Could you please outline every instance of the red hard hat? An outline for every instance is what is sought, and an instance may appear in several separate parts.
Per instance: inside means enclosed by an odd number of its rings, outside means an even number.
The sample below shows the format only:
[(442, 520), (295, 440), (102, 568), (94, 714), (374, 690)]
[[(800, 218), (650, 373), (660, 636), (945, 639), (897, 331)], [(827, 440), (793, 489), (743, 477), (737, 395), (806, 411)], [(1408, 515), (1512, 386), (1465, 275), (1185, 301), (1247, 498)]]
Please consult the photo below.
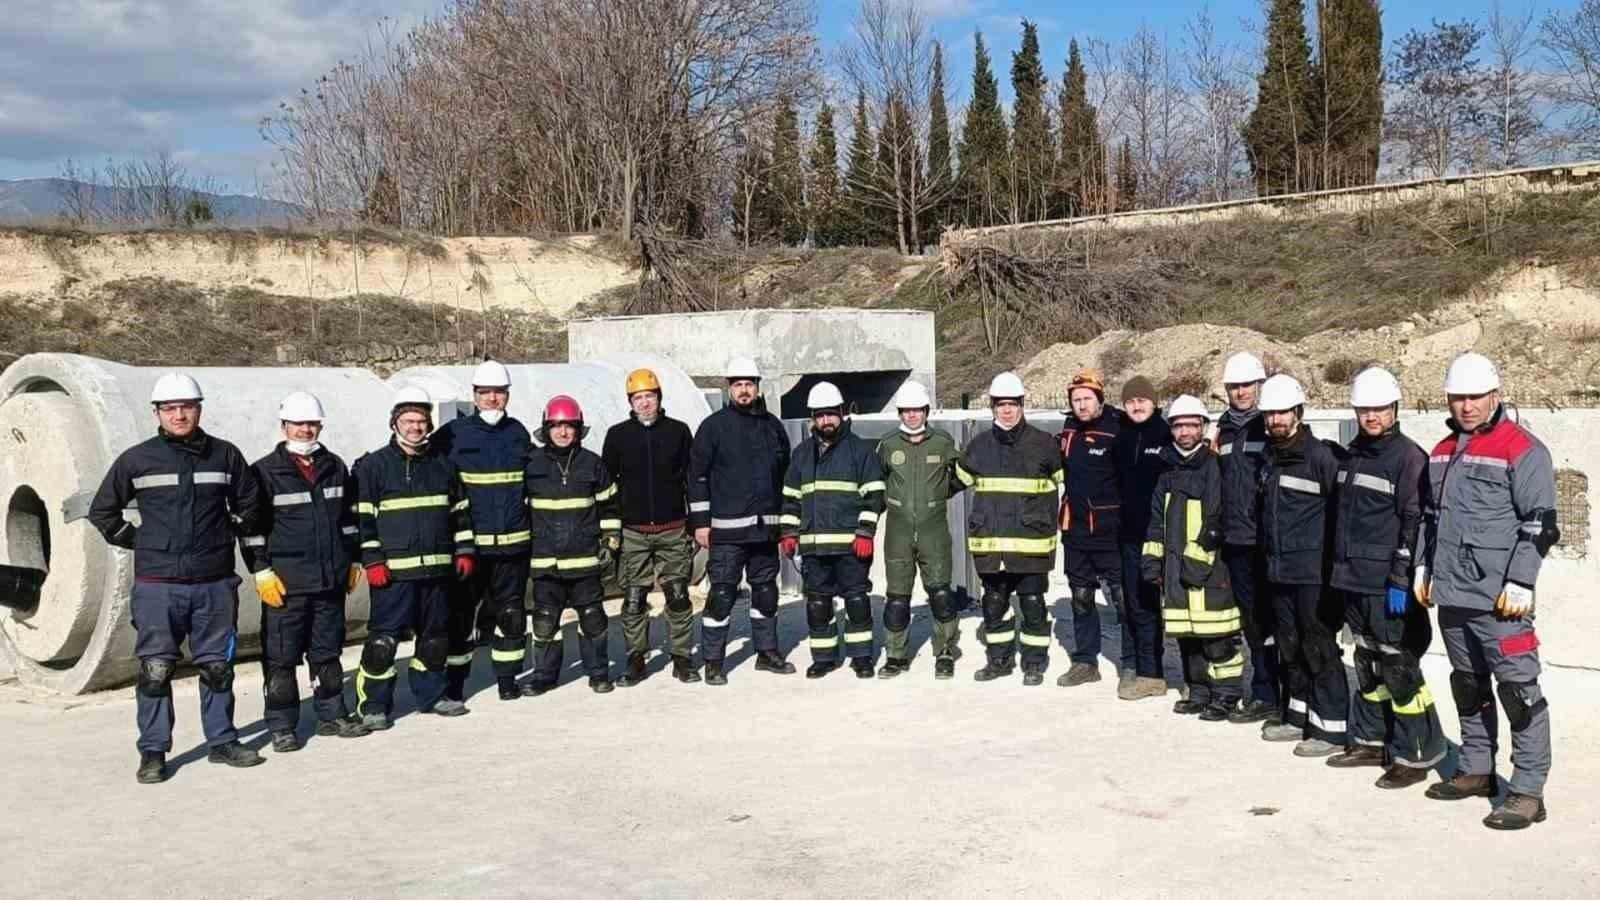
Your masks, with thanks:
[(583, 425), (583, 414), (580, 406), (575, 399), (567, 395), (556, 395), (549, 400), (545, 408), (543, 420), (546, 425), (557, 423), (570, 423), (578, 425)]

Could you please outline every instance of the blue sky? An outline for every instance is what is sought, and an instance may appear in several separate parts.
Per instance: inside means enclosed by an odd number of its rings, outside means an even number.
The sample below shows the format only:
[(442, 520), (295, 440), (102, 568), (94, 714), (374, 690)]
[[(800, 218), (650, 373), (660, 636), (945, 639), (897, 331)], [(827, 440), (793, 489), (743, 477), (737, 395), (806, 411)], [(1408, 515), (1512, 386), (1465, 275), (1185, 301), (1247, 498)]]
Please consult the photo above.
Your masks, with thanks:
[[(248, 194), (270, 179), (271, 151), (257, 135), (257, 120), (343, 57), (357, 53), (380, 15), (411, 23), (441, 7), (438, 0), (7, 0), (5, 22), (0, 24), (0, 179), (52, 176), (66, 157), (90, 161), (163, 149), (173, 152), (192, 169)], [(959, 105), (969, 93), (972, 31), (983, 30), (1005, 95), (1009, 98), (1010, 53), (1018, 47), (1023, 17), (1038, 23), (1047, 74), (1059, 78), (1070, 38), (1121, 41), (1144, 23), (1174, 41), (1202, 3), (1165, 1), (1076, 3), (1039, 0), (917, 0), (933, 20), (936, 35), (947, 44), (947, 83)], [(1387, 0), (1383, 17), (1386, 41), (1433, 18), (1482, 17), (1490, 1)], [(1246, 24), (1262, 21), (1261, 0), (1212, 0), (1208, 7), (1220, 33), (1243, 44), (1252, 41)], [(830, 49), (848, 36), (855, 0), (816, 0), (821, 38)], [(1537, 4), (1541, 10), (1572, 8), (1579, 0)], [(1524, 0), (1502, 0), (1507, 10), (1525, 10)]]

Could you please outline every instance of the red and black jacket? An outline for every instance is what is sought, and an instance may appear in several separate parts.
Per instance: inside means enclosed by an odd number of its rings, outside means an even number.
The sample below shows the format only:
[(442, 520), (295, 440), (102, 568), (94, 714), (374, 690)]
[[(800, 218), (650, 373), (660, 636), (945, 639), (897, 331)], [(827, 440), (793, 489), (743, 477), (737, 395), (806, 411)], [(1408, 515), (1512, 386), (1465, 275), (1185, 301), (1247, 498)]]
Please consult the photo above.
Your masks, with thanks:
[(1059, 520), (1064, 545), (1113, 547), (1118, 543), (1121, 520), (1122, 497), (1118, 467), (1114, 450), (1124, 426), (1123, 412), (1107, 405), (1099, 417), (1091, 421), (1069, 418), (1058, 435), (1065, 476), (1065, 489)]

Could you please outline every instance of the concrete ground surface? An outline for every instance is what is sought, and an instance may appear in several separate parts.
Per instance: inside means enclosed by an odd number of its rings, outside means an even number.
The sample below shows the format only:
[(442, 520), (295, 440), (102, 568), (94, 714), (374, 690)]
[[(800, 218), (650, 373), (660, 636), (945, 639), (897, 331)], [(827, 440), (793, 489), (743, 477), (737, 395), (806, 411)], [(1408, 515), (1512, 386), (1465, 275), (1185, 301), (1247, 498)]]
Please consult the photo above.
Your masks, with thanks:
[[(1117, 701), (1113, 663), (1102, 660), (1103, 682), (1067, 690), (1053, 685), (1067, 658), (1058, 643), (1044, 687), (971, 681), (982, 656), (971, 615), (962, 619), (964, 650), (956, 681), (936, 682), (927, 652), (899, 679), (862, 681), (841, 670), (818, 682), (754, 670), (740, 601), (727, 687), (677, 684), (657, 656), (645, 684), (598, 697), (583, 682), (569, 625), (563, 687), (540, 698), (499, 702), (480, 654), (471, 714), (458, 720), (404, 713), (391, 731), (355, 740), (309, 737), (305, 749), (244, 771), (206, 764), (193, 677), (178, 682), (175, 775), (163, 786), (138, 785), (131, 690), (59, 702), (0, 687), (0, 723), (10, 762), (0, 773), (0, 842), (11, 849), (4, 895), (159, 896), (932, 896), (1027, 894), (1042, 896), (1498, 895), (1593, 897), (1600, 889), (1600, 670), (1549, 669), (1542, 680), (1555, 719), (1555, 769), (1547, 792), (1550, 820), (1518, 834), (1482, 828), (1489, 800), (1443, 803), (1423, 798), (1422, 787), (1391, 794), (1371, 787), (1378, 769), (1335, 771), (1258, 739), (1256, 726), (1204, 723), (1169, 712), (1176, 698)], [(265, 745), (258, 664), (240, 665), (237, 719), (251, 747)], [(1457, 734), (1442, 656), (1424, 663), (1450, 736)], [(804, 642), (803, 610), (791, 600), (779, 617), (786, 648)], [(927, 639), (927, 610), (918, 605), (912, 635), (920, 648)], [(789, 654), (802, 671), (810, 660), (802, 645)], [(1509, 774), (1509, 740), (1502, 738), (1502, 776)], [(623, 657), (613, 628), (613, 671)], [(313, 727), (307, 702), (300, 733)]]

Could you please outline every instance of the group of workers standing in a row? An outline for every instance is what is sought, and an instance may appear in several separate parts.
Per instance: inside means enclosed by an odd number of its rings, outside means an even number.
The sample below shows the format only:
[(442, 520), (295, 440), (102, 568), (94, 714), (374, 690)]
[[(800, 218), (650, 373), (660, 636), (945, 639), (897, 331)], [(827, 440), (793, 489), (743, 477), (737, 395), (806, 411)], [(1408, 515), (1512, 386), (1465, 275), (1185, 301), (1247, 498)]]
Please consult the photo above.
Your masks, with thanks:
[[(1074, 639), (1063, 687), (1100, 681), (1101, 627), (1096, 592), (1121, 614), (1121, 699), (1165, 695), (1164, 636), (1176, 639), (1186, 688), (1173, 711), (1208, 721), (1262, 724), (1261, 736), (1337, 767), (1383, 766), (1379, 788), (1411, 787), (1444, 758), (1446, 742), (1418, 661), (1433, 637), (1426, 607), (1438, 606), (1463, 735), (1459, 771), (1427, 789), (1438, 800), (1496, 794), (1497, 697), (1512, 729), (1511, 792), (1484, 824), (1516, 829), (1541, 820), (1551, 738), (1532, 618), (1539, 562), (1558, 539), (1552, 462), (1546, 447), (1505, 413), (1493, 363), (1473, 353), (1455, 360), (1446, 378), (1451, 434), (1428, 454), (1399, 431), (1400, 384), (1379, 367), (1358, 374), (1350, 394), (1360, 433), (1345, 447), (1315, 438), (1302, 420), (1306, 403), (1300, 384), (1240, 352), (1224, 368), (1228, 407), (1214, 424), (1200, 398), (1177, 396), (1162, 416), (1148, 378), (1129, 379), (1116, 409), (1092, 369), (1073, 377), (1066, 425), (1054, 437), (1026, 422), (1024, 384), (1008, 371), (989, 385), (993, 423), (962, 446), (928, 423), (932, 399), (911, 381), (895, 395), (900, 429), (874, 443), (854, 434), (840, 390), (824, 381), (810, 388), (811, 433), (795, 448), (761, 399), (759, 370), (749, 358), (728, 363), (728, 405), (691, 429), (664, 413), (660, 383), (648, 369), (627, 376), (630, 418), (609, 428), (599, 455), (585, 448), (584, 413), (570, 396), (547, 401), (536, 441), (508, 412), (510, 372), (491, 360), (473, 373), (475, 413), (434, 428), (431, 398), (416, 388), (401, 389), (390, 412), (391, 441), (347, 466), (319, 442), (325, 413), (315, 396), (293, 393), (278, 408), (284, 442), (250, 466), (234, 446), (201, 430), (201, 387), (183, 373), (161, 377), (152, 394), (159, 434), (118, 457), (94, 499), (90, 519), (112, 544), (134, 550), (133, 626), (137, 629), (140, 782), (164, 781), (174, 715), (169, 685), (185, 639), (198, 672), (210, 761), (248, 767), (264, 760), (237, 740), (232, 689), (236, 614), (235, 538), (261, 597), (265, 717), (275, 752), (298, 750), (299, 662), (309, 663), (317, 734), (357, 737), (392, 727), (399, 642), (415, 639), (407, 677), (418, 710), (458, 717), (476, 650), (484, 645), (503, 701), (552, 689), (562, 664), (561, 614), (573, 609), (587, 683), (600, 694), (647, 678), (651, 591), (661, 591), (674, 678), (699, 682), (689, 585), (695, 546), (708, 548), (710, 584), (699, 636), (705, 683), (720, 686), (734, 605), (744, 581), (756, 670), (792, 674), (777, 633), (779, 558), (800, 555), (812, 679), (849, 662), (856, 677), (888, 679), (909, 671), (912, 588), (920, 573), (931, 619), (935, 678), (953, 678), (963, 598), (952, 590), (948, 499), (970, 489), (965, 541), (981, 580), (983, 683), (1021, 672), (1024, 685), (1042, 684), (1052, 640), (1046, 581), (1063, 546)], [(352, 711), (343, 695), (344, 602), (364, 575), (372, 592)], [(627, 661), (615, 683), (610, 675), (601, 573), (617, 569)], [(885, 662), (877, 668), (869, 570), (883, 519)], [(1358, 690), (1351, 701), (1336, 633), (1349, 625)]]

